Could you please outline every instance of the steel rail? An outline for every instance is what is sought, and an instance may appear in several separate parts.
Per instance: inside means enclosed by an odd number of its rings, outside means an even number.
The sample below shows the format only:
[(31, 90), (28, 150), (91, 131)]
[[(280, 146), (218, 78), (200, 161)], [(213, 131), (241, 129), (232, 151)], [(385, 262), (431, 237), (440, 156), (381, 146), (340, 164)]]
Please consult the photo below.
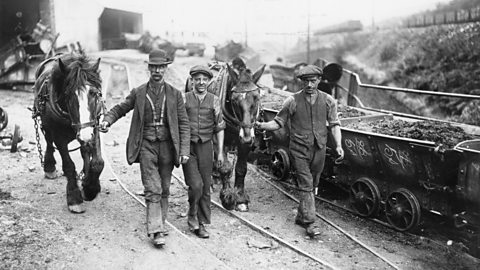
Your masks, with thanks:
[[(368, 251), (395, 269), (401, 269), (389, 260), (381, 255), (346, 231), (322, 215), (317, 212), (316, 211), (316, 216), (318, 217), (328, 224), (333, 227), (337, 230)], [(254, 170), (262, 176), (261, 178), (273, 187), (282, 193), (289, 198), (299, 204), (299, 200), (295, 197), (268, 179), (256, 168)]]
[[(313, 260), (331, 269), (338, 269), (338, 268), (319, 258), (289, 243), (278, 236), (269, 232), (252, 222), (248, 220), (233, 212), (226, 209), (219, 203), (212, 199), (211, 198), (211, 202), (218, 208), (222, 211), (239, 220), (249, 227), (266, 236), (271, 238), (285, 246), (301, 255)], [(187, 188), (182, 179), (173, 173), (172, 172), (172, 176), (186, 189)]]
[[(342, 206), (324, 198), (318, 195), (315, 195), (315, 198), (321, 201), (333, 206), (341, 209), (354, 215), (359, 215), (355, 211), (349, 208)], [(419, 237), (423, 240), (425, 240), (442, 248), (446, 248), (446, 246), (440, 242), (438, 241), (425, 236), (418, 235), (408, 232), (402, 232), (402, 233), (412, 237)], [(366, 219), (373, 221), (390, 229), (395, 230), (395, 228), (388, 223), (378, 219), (370, 217)], [(272, 177), (254, 165), (253, 170), (256, 172), (262, 175), (262, 176), (267, 179)], [(297, 189), (297, 187), (291, 184), (284, 182), (281, 183), (281, 184), (293, 189)]]
[(476, 99), (480, 99), (480, 95), (462, 94), (455, 93), (441, 92), (429, 91), (425, 90), (421, 90), (405, 88), (386, 86), (367, 84), (360, 83), (358, 87), (388, 91), (401, 92), (418, 94), (423, 95), (428, 95), (445, 97), (458, 98)]
[(342, 70), (351, 76), (353, 75), (358, 86), (358, 87), (371, 89), (378, 90), (387, 91), (400, 92), (417, 94), (422, 95), (428, 95), (444, 97), (457, 98), (476, 99), (480, 99), (480, 95), (464, 94), (445, 92), (440, 92), (425, 90), (397, 87), (392, 86), (372, 85), (374, 84), (361, 83), (359, 75), (349, 70)]

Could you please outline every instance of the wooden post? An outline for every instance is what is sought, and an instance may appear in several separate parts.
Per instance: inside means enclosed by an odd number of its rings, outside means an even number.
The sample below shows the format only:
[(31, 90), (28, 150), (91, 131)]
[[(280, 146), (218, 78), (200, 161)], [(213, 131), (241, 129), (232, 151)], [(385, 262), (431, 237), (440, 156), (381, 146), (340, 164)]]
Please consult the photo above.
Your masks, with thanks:
[(357, 80), (355, 74), (352, 73), (350, 76), (349, 87), (349, 89), (347, 103), (348, 106), (356, 106), (356, 101), (354, 97), (357, 94), (358, 86)]

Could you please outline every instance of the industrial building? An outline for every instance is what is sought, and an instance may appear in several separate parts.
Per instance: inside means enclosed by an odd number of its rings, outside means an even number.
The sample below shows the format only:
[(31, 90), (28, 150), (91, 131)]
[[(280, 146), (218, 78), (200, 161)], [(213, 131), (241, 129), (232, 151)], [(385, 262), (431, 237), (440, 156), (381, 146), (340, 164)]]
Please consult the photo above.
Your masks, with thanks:
[(100, 0), (81, 1), (75, 0), (2, 0), (0, 3), (0, 48), (7, 44), (8, 42), (19, 34), (31, 32), (39, 21), (50, 28), (52, 34), (59, 34), (56, 44), (60, 45), (68, 43), (73, 43), (78, 41), (86, 51), (96, 51), (104, 49), (111, 49), (122, 48), (124, 40), (123, 33), (130, 33), (139, 34), (143, 33), (143, 15), (135, 5), (123, 5), (114, 1)]

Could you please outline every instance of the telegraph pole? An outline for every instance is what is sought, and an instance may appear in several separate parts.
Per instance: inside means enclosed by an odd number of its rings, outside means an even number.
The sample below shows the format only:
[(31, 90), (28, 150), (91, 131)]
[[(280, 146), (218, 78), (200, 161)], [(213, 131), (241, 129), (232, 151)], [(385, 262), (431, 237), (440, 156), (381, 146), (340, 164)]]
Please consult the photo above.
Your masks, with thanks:
[(245, 42), (245, 46), (247, 49), (248, 45), (248, 33), (247, 16), (247, 9), (248, 8), (244, 7), (244, 32), (245, 38), (244, 36)]
[(308, 1), (307, 6), (307, 41), (307, 63), (310, 63), (310, 14), (311, 4), (311, 0), (306, 0)]
[(372, 15), (371, 19), (372, 27), (372, 31), (375, 31), (375, 22), (374, 17), (375, 11), (374, 7), (375, 5), (374, 1), (375, 3), (375, 0), (371, 0), (371, 11)]

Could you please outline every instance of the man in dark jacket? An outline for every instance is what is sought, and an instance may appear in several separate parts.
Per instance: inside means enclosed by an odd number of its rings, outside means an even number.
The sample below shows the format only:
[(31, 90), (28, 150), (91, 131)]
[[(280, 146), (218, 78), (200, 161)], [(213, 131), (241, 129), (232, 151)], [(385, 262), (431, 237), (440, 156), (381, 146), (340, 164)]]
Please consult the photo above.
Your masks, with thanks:
[(302, 81), (303, 85), (302, 90), (287, 98), (284, 103), (282, 108), (273, 120), (265, 123), (260, 122), (256, 122), (256, 128), (274, 131), (289, 124), (290, 135), (289, 148), (292, 159), (292, 163), (296, 171), (297, 181), (300, 194), (300, 202), (295, 222), (305, 227), (307, 235), (311, 237), (320, 234), (320, 230), (315, 224), (316, 214), (314, 196), (314, 188), (318, 185), (322, 171), (324, 166), (326, 145), (328, 132), (326, 123), (328, 122), (336, 145), (336, 150), (341, 160), (344, 154), (341, 143), (341, 139), (340, 122), (337, 115), (337, 108), (336, 101), (329, 95), (316, 89), (322, 75), (322, 70), (316, 66), (312, 65), (307, 65), (299, 70), (297, 76)]
[(133, 114), (127, 144), (127, 160), (129, 164), (139, 162), (147, 207), (146, 211), (147, 229), (147, 234), (153, 238), (153, 244), (157, 247), (163, 246), (165, 242), (164, 236), (167, 232), (165, 228), (165, 222), (168, 211), (168, 200), (170, 183), (173, 167), (187, 162), (189, 157), (190, 129), (189, 122), (181, 92), (165, 82), (163, 78), (168, 64), (172, 63), (163, 50), (153, 50), (149, 55), (148, 67), (150, 74), (150, 81), (132, 90), (123, 102), (113, 107), (105, 116), (101, 126), (102, 131), (108, 131), (109, 126), (133, 109)]
[(205, 228), (205, 224), (211, 224), (210, 195), (210, 188), (212, 179), (213, 157), (213, 145), (212, 140), (216, 135), (217, 158), (217, 162), (222, 163), (224, 155), (223, 154), (224, 130), (226, 126), (223, 116), (220, 101), (218, 97), (211, 93), (207, 92), (207, 87), (213, 76), (212, 72), (205, 66), (198, 65), (191, 68), (190, 74), (193, 85), (193, 91), (189, 92), (184, 96), (186, 100), (185, 104), (190, 123), (191, 136), (190, 137), (190, 158), (188, 162), (182, 166), (186, 183), (189, 187), (188, 192), (189, 209), (188, 214), (188, 225), (191, 231), (201, 238), (208, 238), (209, 234)]

